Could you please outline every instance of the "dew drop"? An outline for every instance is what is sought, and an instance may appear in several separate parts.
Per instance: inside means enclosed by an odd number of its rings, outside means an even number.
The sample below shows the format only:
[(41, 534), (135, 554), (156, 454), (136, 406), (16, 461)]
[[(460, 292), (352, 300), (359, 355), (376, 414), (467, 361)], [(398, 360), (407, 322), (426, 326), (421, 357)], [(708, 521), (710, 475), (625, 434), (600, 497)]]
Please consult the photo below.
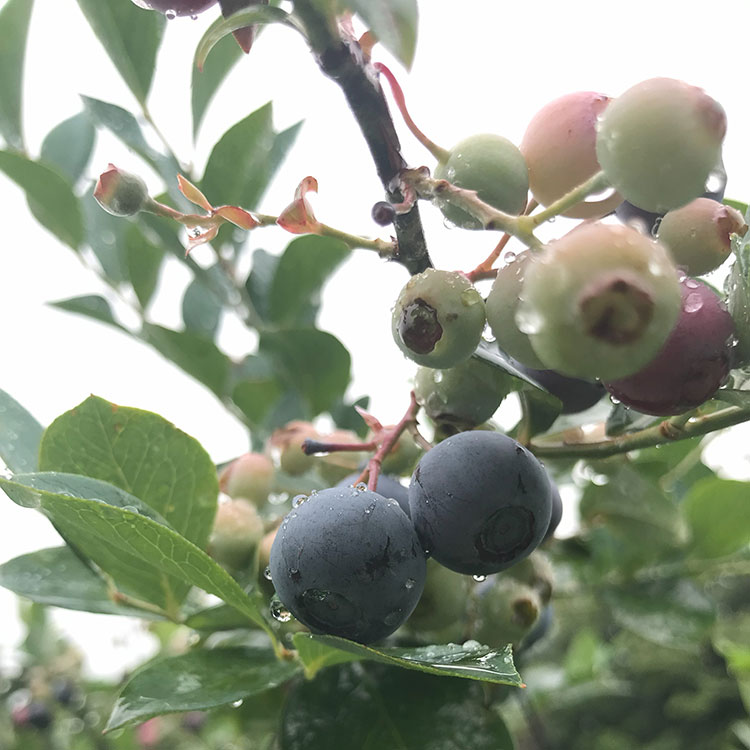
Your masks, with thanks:
[(700, 287), (700, 283), (697, 281), (693, 279), (689, 279), (685, 281), (685, 286), (690, 289), (696, 289)]
[(486, 575), (478, 574), (472, 576), (473, 580), (480, 583), (485, 581), (487, 577)]
[(299, 494), (294, 497), (292, 501), (292, 508), (299, 508), (303, 503), (307, 501), (308, 496), (304, 494)]
[(198, 19), (198, 15), (196, 14), (191, 14), (190, 18), (194, 21)]
[(440, 370), (435, 370), (434, 374), (433, 375), (433, 379), (434, 383), (438, 384), (442, 382), (444, 375), (443, 377), (443, 372)]
[(653, 227), (652, 225), (651, 232), (652, 236), (657, 237), (660, 226), (662, 221), (662, 217), (658, 217), (654, 222)]
[(232, 707), (234, 708), (238, 708), (242, 706), (244, 702), (244, 700), (243, 699), (239, 699), (231, 703)]
[(165, 11), (165, 16), (168, 20), (172, 20), (176, 18), (177, 14), (175, 10), (173, 9), (169, 9)]
[(522, 333), (531, 334), (535, 334), (540, 333), (544, 326), (544, 320), (540, 313), (527, 305), (521, 305), (516, 313), (515, 320), (517, 327)]
[(505, 253), (504, 257), (504, 261), (505, 265), (509, 265), (515, 261), (517, 257), (516, 253), (512, 251), (510, 251)]
[(695, 293), (688, 294), (684, 301), (683, 308), (686, 313), (691, 313), (699, 311), (703, 305), (703, 301), (702, 297), (699, 293), (693, 292)]
[(705, 185), (705, 192), (712, 193), (719, 193), (726, 186), (726, 174), (721, 170), (713, 170), (708, 176)]
[(412, 578), (408, 578), (405, 583), (405, 588), (407, 589), (411, 589), (416, 585), (416, 581)]
[(263, 575), (266, 580), (271, 581), (272, 577), (271, 573), (270, 566), (266, 566), (263, 572)]
[(275, 599), (271, 602), (270, 609), (272, 617), (276, 620), (283, 623), (289, 622), (292, 618), (291, 612), (277, 599)]
[(358, 492), (363, 492), (367, 490), (367, 486), (365, 482), (360, 482), (354, 486), (354, 489)]

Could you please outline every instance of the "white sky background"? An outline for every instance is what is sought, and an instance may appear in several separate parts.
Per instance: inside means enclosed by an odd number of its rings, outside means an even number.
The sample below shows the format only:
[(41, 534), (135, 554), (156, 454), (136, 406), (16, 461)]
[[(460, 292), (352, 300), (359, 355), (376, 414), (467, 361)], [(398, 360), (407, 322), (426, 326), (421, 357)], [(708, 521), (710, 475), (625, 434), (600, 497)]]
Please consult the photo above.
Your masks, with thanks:
[[(750, 107), (747, 96), (747, 50), (743, 30), (750, 28), (750, 2), (723, 0), (708, 4), (692, 0), (632, 0), (626, 5), (599, 0), (522, 2), (422, 0), (416, 64), (408, 75), (379, 47), (374, 57), (387, 63), (400, 79), (414, 120), (435, 141), (446, 148), (476, 132), (496, 132), (519, 144), (528, 120), (548, 101), (569, 91), (596, 90), (614, 97), (638, 81), (655, 76), (676, 77), (704, 88), (725, 107), (729, 125), (723, 154), (728, 173), (727, 197), (750, 200)], [(0, 173), (0, 209), (3, 237), (0, 307), (3, 348), (0, 385), (46, 424), (93, 393), (121, 404), (156, 411), (199, 440), (218, 463), (248, 449), (247, 432), (209, 392), (149, 348), (101, 324), (48, 307), (47, 301), (103, 291), (103, 286), (64, 246), (32, 220), (21, 191)], [(368, 153), (338, 87), (324, 79), (300, 38), (290, 30), (271, 27), (262, 34), (248, 58), (243, 58), (214, 100), (194, 149), (192, 144), (189, 88), (193, 53), (199, 37), (219, 11), (214, 8), (195, 21), (180, 18), (169, 23), (150, 98), (151, 112), (182, 162), (195, 162), (199, 175), (213, 144), (226, 129), (269, 100), (273, 100), (277, 130), (305, 119), (299, 139), (262, 204), (251, 208), (277, 214), (289, 201), (301, 177), (315, 175), (321, 192), (312, 198), (320, 221), (363, 235), (388, 235), (370, 220), (370, 207), (383, 196)], [(357, 251), (326, 288), (319, 326), (337, 335), (352, 353), (354, 379), (349, 396), (371, 395), (371, 408), (384, 423), (398, 420), (408, 402), (409, 379), (416, 368), (401, 356), (390, 338), (390, 309), (407, 277), (402, 267), (385, 263), (368, 251)], [(136, 104), (88, 26), (74, 0), (36, 0), (27, 54), (24, 113), (29, 151), (37, 156), (43, 138), (57, 123), (81, 110), (79, 93), (138, 110)], [(83, 642), (97, 673), (117, 674), (122, 664), (139, 662), (149, 642), (143, 637), (117, 652), (112, 640), (135, 627), (131, 620), (59, 611), (59, 621)], [(498, 237), (446, 228), (438, 211), (425, 205), (421, 213), (436, 266), (470, 271), (492, 249)], [(0, 561), (58, 542), (56, 534), (43, 518), (0, 497)], [(164, 188), (156, 176), (114, 139), (102, 135), (88, 172), (93, 181), (109, 161), (143, 176), (155, 194)], [(179, 327), (179, 302), (189, 275), (175, 260), (162, 273), (165, 300), (150, 311), (153, 321)], [(237, 358), (254, 349), (253, 337), (237, 327), (226, 326), (219, 343)], [(434, 166), (432, 158), (404, 128), (393, 107), (407, 162)], [(280, 251), (292, 237), (280, 230), (259, 229), (250, 246)], [(0, 618), (0, 662), (21, 633), (14, 617)], [(713, 442), (712, 456), (725, 456), (728, 443), (746, 444), (747, 430)], [(735, 451), (730, 474), (750, 477), (749, 455)], [(0, 606), (6, 614), (16, 608), (14, 597), (0, 589)], [(551, 237), (562, 233), (565, 225), (560, 221), (548, 227)], [(205, 249), (196, 253), (198, 260), (210, 258)]]

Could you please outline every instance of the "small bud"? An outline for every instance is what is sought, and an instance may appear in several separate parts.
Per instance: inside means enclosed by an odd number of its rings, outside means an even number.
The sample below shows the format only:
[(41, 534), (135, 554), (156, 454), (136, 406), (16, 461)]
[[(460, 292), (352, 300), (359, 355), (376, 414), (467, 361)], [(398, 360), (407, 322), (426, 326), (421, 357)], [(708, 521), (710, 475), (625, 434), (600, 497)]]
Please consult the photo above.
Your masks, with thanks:
[(149, 198), (146, 186), (141, 178), (130, 173), (122, 171), (110, 163), (108, 169), (101, 174), (94, 191), (94, 197), (104, 210), (115, 216), (123, 217), (133, 215), (142, 210)]

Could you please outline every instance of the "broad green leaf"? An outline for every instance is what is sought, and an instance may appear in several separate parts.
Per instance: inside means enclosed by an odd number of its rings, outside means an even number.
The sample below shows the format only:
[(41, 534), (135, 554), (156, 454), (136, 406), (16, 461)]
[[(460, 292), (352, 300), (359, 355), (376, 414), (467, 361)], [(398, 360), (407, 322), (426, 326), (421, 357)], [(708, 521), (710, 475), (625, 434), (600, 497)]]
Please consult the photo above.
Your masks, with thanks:
[(93, 196), (94, 184), (81, 199), (86, 228), (85, 236), (86, 242), (95, 255), (105, 277), (113, 285), (118, 286), (127, 282), (129, 277), (126, 243), (125, 237), (131, 221), (110, 214), (102, 209)]
[(341, 399), (349, 383), (351, 362), (349, 353), (340, 341), (331, 334), (312, 328), (293, 328), (287, 330), (261, 333), (259, 351), (273, 359), (287, 383), (304, 396), (314, 415), (325, 411)]
[(186, 328), (213, 340), (218, 329), (223, 309), (222, 301), (213, 289), (209, 288), (200, 279), (194, 279), (186, 289), (182, 302), (182, 316)]
[(435, 677), (371, 664), (364, 668), (360, 665), (345, 665), (324, 671), (313, 681), (300, 681), (291, 689), (282, 717), (280, 744), (284, 750), (330, 750), (334, 748), (355, 748), (363, 750), (468, 750), (513, 750), (513, 741), (498, 712), (487, 708), (480, 685), (469, 681)]
[(0, 151), (0, 168), (5, 174), (25, 191), (30, 210), (37, 220), (63, 242), (77, 250), (83, 241), (84, 230), (80, 204), (69, 182), (54, 169), (21, 155), (6, 151)]
[(235, 382), (232, 392), (232, 399), (253, 425), (262, 425), (270, 411), (282, 395), (284, 390), (275, 372), (271, 360), (267, 357), (255, 355), (248, 355), (236, 371), (234, 376)]
[(268, 321), (270, 317), (269, 304), (270, 292), (280, 257), (259, 248), (253, 251), (251, 271), (244, 285), (257, 312), (264, 321)]
[(313, 235), (307, 235), (293, 240), (287, 247), (278, 262), (270, 289), (269, 300), (269, 317), (272, 322), (282, 325), (314, 324), (314, 313), (311, 321), (306, 313), (311, 308), (316, 313), (320, 303), (321, 289), (328, 278), (336, 268), (350, 253), (350, 249), (340, 240)]
[(202, 71), (194, 64), (192, 72), (191, 100), (193, 124), (193, 138), (196, 137), (211, 100), (223, 81), (242, 55), (242, 51), (239, 46), (231, 36), (227, 36), (217, 43), (210, 58), (205, 63)]
[(750, 497), (750, 483), (714, 478), (704, 480), (695, 485), (685, 498), (682, 505), (682, 509), (690, 529), (692, 538), (691, 552), (696, 556), (708, 558), (729, 555), (750, 544), (750, 509), (748, 501)]
[(609, 605), (615, 623), (654, 644), (668, 648), (682, 650), (698, 655), (714, 621), (715, 614), (709, 601), (696, 589), (687, 582), (675, 586), (671, 583), (667, 586), (659, 585), (643, 586), (629, 590), (609, 590), (605, 595), (605, 601)]
[(297, 124), (278, 134), (273, 128), (271, 103), (267, 103), (233, 126), (222, 135), (210, 154), (200, 188), (213, 205), (227, 204), (236, 205), (249, 209), (256, 208), (275, 173), (292, 144), (301, 125)]
[[(731, 239), (732, 248), (735, 258), (725, 285), (727, 292), (727, 303), (728, 309), (734, 321), (738, 343), (737, 348), (738, 364), (745, 364), (750, 362), (750, 229), (741, 239), (734, 234)], [(750, 210), (745, 215), (746, 223), (750, 218)]]
[(30, 18), (34, 0), (7, 0), (0, 11), (0, 69), (0, 134), (10, 148), (22, 150), (24, 145), (22, 121), (23, 74), (27, 38)]
[[(53, 524), (67, 542), (75, 547), (77, 552), (90, 559), (114, 580), (120, 590), (127, 594), (152, 603), (167, 611), (174, 611), (189, 589), (181, 577), (170, 577), (159, 561), (150, 559), (148, 545), (142, 544), (138, 536), (138, 528), (134, 519), (144, 519), (167, 531), (164, 519), (147, 505), (132, 495), (106, 482), (79, 475), (49, 472), (15, 475), (12, 480), (0, 480), (0, 486), (13, 501), (22, 506), (40, 510)], [(170, 535), (178, 536), (174, 530), (168, 530)], [(122, 536), (127, 541), (118, 544)]]
[(117, 604), (111, 599), (104, 580), (83, 563), (68, 547), (55, 547), (41, 550), (17, 557), (0, 566), (0, 585), (19, 595), (44, 605), (103, 614), (127, 615), (154, 619), (157, 615), (148, 611)]
[[(183, 210), (190, 210), (194, 208), (181, 193), (178, 187), (177, 176), (181, 169), (173, 154), (164, 155), (149, 145), (134, 115), (123, 108), (116, 105), (86, 96), (81, 96), (86, 110), (96, 124), (109, 130), (126, 145), (153, 167), (162, 177), (169, 195), (177, 207)], [(120, 164), (126, 171), (135, 172), (136, 169), (127, 165)]]
[(158, 415), (138, 409), (119, 406), (92, 395), (75, 408), (59, 417), (47, 428), (40, 447), (39, 462), (40, 470), (81, 474), (108, 482), (137, 497), (160, 514), (176, 530), (201, 548), (207, 542), (217, 507), (218, 483), (215, 467), (211, 459), (198, 442)]
[(142, 330), (142, 337), (163, 355), (218, 395), (223, 396), (227, 388), (230, 365), (228, 358), (222, 353), (210, 339), (189, 330), (177, 331), (153, 324), (145, 323)]
[(120, 692), (105, 730), (109, 731), (133, 722), (141, 722), (151, 717), (164, 714), (212, 708), (244, 699), (287, 682), (301, 670), (297, 662), (278, 660), (271, 649), (228, 647), (209, 650), (199, 650), (174, 657), (163, 658), (147, 664), (136, 672)]
[(130, 332), (120, 324), (116, 319), (109, 303), (104, 297), (97, 295), (85, 295), (49, 303), (52, 306), (70, 312), (85, 316), (113, 326), (128, 334)]
[(246, 594), (233, 578), (204, 552), (168, 526), (161, 523), (157, 514), (136, 498), (107, 483), (77, 475), (31, 474), (17, 476), (12, 480), (0, 477), (0, 486), (18, 505), (40, 509), (48, 518), (61, 528), (68, 538), (75, 538), (83, 553), (112, 575), (125, 592), (133, 591), (138, 583), (155, 595), (146, 599), (172, 612), (184, 594), (175, 597), (174, 581), (182, 582), (185, 592), (190, 584), (221, 598), (267, 632), (269, 628), (261, 613), (258, 597)]
[(199, 69), (203, 68), (210, 52), (224, 37), (229, 35), (234, 31), (249, 25), (257, 25), (275, 23), (280, 23), (298, 30), (297, 25), (289, 14), (279, 8), (271, 6), (257, 5), (234, 14), (229, 18), (219, 18), (210, 26), (201, 39), (196, 49), (194, 64)]
[[(293, 641), (310, 677), (318, 670), (329, 664), (343, 661), (341, 657), (325, 654), (325, 648), (342, 651), (357, 660), (367, 660), (438, 675), (458, 677), (521, 687), (522, 681), (513, 664), (511, 645), (499, 649), (493, 649), (468, 640), (464, 645), (450, 644), (407, 648), (367, 646), (335, 636), (298, 633), (293, 636)], [(305, 641), (315, 642), (314, 648)]]
[(164, 257), (164, 251), (161, 246), (155, 244), (148, 239), (137, 224), (127, 221), (123, 239), (128, 277), (132, 285), (142, 309), (147, 307), (157, 287), (159, 275)]
[(12, 472), (23, 473), (32, 472), (38, 470), (38, 453), (43, 431), (43, 427), (31, 414), (5, 391), (0, 390), (0, 457)]
[(88, 164), (94, 147), (96, 132), (88, 113), (82, 112), (63, 121), (47, 134), (41, 146), (40, 160), (50, 166), (54, 166), (74, 185), (79, 180)]
[(156, 58), (166, 25), (166, 19), (159, 13), (144, 11), (130, 2), (117, 2), (97, 0), (78, 0), (79, 5), (99, 40), (125, 82), (140, 103), (145, 104), (151, 84), (156, 63)]
[(345, 5), (355, 12), (359, 14), (382, 44), (401, 61), (408, 70), (412, 65), (416, 49), (418, 18), (417, 0), (345, 0)]

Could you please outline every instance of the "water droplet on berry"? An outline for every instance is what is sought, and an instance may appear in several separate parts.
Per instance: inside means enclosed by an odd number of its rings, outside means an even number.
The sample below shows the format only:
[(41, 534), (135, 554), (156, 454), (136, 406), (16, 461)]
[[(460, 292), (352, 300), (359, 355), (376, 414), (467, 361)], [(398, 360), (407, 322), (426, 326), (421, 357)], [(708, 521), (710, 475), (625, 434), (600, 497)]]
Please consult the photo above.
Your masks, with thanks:
[(617, 405), (621, 403), (620, 400), (615, 397), (611, 395), (610, 396), (610, 400), (613, 405)]
[(539, 312), (527, 305), (521, 305), (518, 310), (515, 317), (515, 321), (518, 328), (522, 333), (531, 334), (537, 334), (544, 328), (544, 321)]
[(405, 583), (405, 588), (410, 589), (411, 589), (416, 585), (416, 581), (412, 578), (408, 578)]
[(299, 494), (294, 497), (292, 501), (292, 508), (296, 508), (300, 507), (303, 503), (307, 501), (308, 496), (304, 494)]
[(271, 602), (270, 609), (272, 617), (276, 620), (283, 623), (289, 622), (292, 618), (291, 612), (282, 604), (280, 600), (275, 599)]
[(717, 170), (712, 171), (708, 176), (705, 185), (705, 192), (710, 193), (720, 193), (726, 184), (726, 175), (723, 170)]
[(480, 583), (485, 581), (487, 577), (486, 575), (478, 574), (472, 576), (473, 580)]
[(662, 217), (658, 217), (654, 222), (653, 227), (652, 225), (651, 232), (652, 236), (656, 237), (662, 221)]
[(691, 313), (699, 311), (703, 305), (703, 301), (702, 296), (698, 293), (694, 292), (686, 296), (683, 306), (684, 311), (687, 313)]
[(517, 257), (515, 252), (511, 251), (505, 253), (504, 257), (504, 261), (505, 265), (509, 265), (515, 261)]
[(165, 11), (165, 16), (168, 20), (172, 20), (176, 18), (177, 14), (175, 10), (173, 9), (169, 9)]
[(700, 283), (697, 281), (693, 279), (689, 279), (685, 282), (685, 286), (690, 289), (696, 289), (700, 287)]
[(263, 572), (263, 575), (266, 580), (271, 581), (272, 579), (271, 571), (269, 566), (266, 566)]
[(354, 487), (354, 489), (358, 492), (363, 492), (367, 490), (367, 484), (363, 482), (358, 482)]

